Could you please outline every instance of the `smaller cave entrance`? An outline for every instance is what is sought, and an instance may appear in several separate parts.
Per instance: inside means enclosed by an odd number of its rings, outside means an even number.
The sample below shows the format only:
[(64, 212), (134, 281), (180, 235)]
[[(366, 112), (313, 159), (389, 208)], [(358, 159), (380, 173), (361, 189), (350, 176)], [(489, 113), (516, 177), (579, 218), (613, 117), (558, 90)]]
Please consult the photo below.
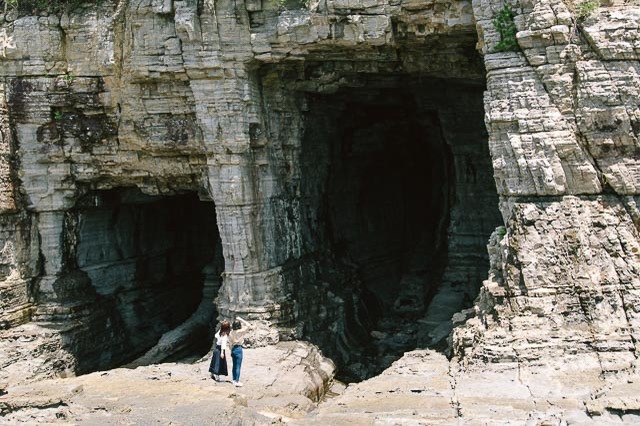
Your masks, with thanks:
[(322, 298), (325, 309), (301, 307), (300, 316), (306, 319), (303, 334), (337, 362), (343, 380), (358, 381), (377, 374), (406, 352), (418, 348), (446, 349), (452, 314), (471, 306), (488, 271), (487, 241), (491, 233), (501, 222), (483, 118), (483, 81), (448, 80), (404, 75), (372, 75), (355, 87), (343, 87), (330, 94), (305, 93), (305, 105), (301, 189), (318, 261), (316, 284), (309, 287), (314, 299)]
[(217, 294), (224, 265), (214, 203), (202, 201), (193, 193), (166, 197), (148, 196), (136, 189), (125, 188), (92, 192), (81, 198), (69, 216), (75, 230), (75, 243), (70, 251), (77, 274), (88, 278), (95, 301), (92, 313), (84, 323), (85, 331), (84, 337), (78, 340), (76, 349), (80, 373), (121, 365), (135, 360), (137, 365), (206, 354), (211, 345), (211, 323), (216, 316), (213, 300)]

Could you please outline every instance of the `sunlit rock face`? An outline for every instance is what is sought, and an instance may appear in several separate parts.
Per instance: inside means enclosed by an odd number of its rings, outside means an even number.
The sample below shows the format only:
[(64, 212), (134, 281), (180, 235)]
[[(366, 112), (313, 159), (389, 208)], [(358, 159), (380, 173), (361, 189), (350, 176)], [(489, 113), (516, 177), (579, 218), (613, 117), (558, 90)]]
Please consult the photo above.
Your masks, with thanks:
[[(0, 229), (1, 359), (3, 373), (17, 380), (106, 368), (153, 350), (154, 341), (174, 327), (185, 331), (180, 347), (189, 347), (206, 323), (238, 314), (271, 324), (255, 342), (305, 338), (316, 343), (335, 360), (348, 380), (370, 376), (408, 349), (433, 347), (480, 371), (500, 362), (533, 369), (572, 355), (592, 389), (604, 384), (607, 375), (635, 369), (638, 352), (638, 150), (637, 5), (608, 0), (591, 16), (581, 15), (571, 1), (539, 0), (511, 4), (518, 51), (495, 52), (499, 37), (493, 21), (503, 6), (484, 1), (326, 2), (307, 4), (249, 1), (129, 1), (92, 6), (59, 16), (4, 14), (0, 74)], [(88, 348), (109, 348), (101, 360)]]
[[(606, 2), (589, 15), (570, 3), (551, 1), (526, 2), (515, 13), (519, 52), (493, 53), (498, 37), (491, 29), (495, 14), (488, 2), (473, 2), (488, 74), (485, 110), (495, 178), (507, 229), (497, 233), (490, 243), (491, 268), (475, 310), (466, 315), (480, 314), (453, 333), (454, 351), (464, 355), (467, 362), (505, 361), (536, 365), (546, 364), (552, 358), (565, 360), (578, 371), (585, 371), (584, 380), (597, 382), (615, 374), (635, 371), (638, 353), (638, 322), (638, 218), (636, 181), (638, 128), (635, 123), (640, 112), (634, 94), (638, 92), (637, 57), (629, 43), (622, 42), (620, 28), (633, 27), (638, 21), (637, 4), (625, 10), (621, 2)], [(622, 39), (637, 39), (635, 31), (630, 31)]]

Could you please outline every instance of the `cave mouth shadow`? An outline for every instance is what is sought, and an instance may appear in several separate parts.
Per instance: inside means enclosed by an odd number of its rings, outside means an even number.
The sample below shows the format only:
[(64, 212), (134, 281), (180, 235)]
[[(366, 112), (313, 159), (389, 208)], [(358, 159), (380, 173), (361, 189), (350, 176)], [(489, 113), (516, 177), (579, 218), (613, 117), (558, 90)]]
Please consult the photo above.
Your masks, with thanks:
[(209, 351), (216, 313), (213, 301), (217, 294), (224, 265), (214, 203), (200, 200), (194, 192), (169, 196), (149, 196), (134, 188), (119, 188), (109, 190), (92, 191), (80, 198), (65, 220), (66, 261), (68, 272), (59, 288), (66, 288), (69, 303), (83, 303), (87, 314), (77, 317), (75, 327), (65, 333), (69, 348), (77, 361), (77, 373), (82, 374), (134, 362), (139, 365), (201, 357)]
[(301, 307), (300, 317), (304, 319), (304, 336), (319, 346), (339, 366), (338, 377), (347, 382), (358, 381), (378, 374), (407, 351), (426, 347), (446, 352), (452, 314), (472, 306), (489, 268), (486, 246), (491, 233), (501, 222), (484, 121), (483, 99), (484, 81), (426, 78), (407, 75), (376, 75), (357, 87), (343, 87), (331, 94), (306, 93), (301, 158), (301, 194), (313, 223), (309, 223), (318, 259), (316, 281), (308, 286), (316, 299), (324, 291), (340, 304), (332, 315)]

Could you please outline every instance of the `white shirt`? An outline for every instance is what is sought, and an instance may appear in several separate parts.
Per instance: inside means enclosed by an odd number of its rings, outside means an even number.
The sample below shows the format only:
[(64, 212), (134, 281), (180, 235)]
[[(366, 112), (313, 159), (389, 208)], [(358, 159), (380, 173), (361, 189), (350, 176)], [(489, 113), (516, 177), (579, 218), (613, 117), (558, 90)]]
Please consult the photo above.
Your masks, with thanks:
[(226, 348), (228, 344), (228, 337), (225, 333), (225, 335), (220, 335), (218, 331), (215, 335), (216, 341), (216, 345), (221, 347), (222, 350), (226, 349)]

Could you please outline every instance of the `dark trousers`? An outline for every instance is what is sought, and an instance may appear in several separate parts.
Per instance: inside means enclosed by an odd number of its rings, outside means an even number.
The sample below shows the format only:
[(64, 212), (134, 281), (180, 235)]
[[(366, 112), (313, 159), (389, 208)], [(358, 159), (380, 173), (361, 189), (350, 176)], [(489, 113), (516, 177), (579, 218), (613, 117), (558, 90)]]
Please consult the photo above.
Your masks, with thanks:
[(241, 345), (234, 345), (231, 351), (232, 363), (233, 361), (232, 370), (232, 377), (233, 381), (239, 381), (240, 377), (240, 373), (243, 356), (243, 350)]

